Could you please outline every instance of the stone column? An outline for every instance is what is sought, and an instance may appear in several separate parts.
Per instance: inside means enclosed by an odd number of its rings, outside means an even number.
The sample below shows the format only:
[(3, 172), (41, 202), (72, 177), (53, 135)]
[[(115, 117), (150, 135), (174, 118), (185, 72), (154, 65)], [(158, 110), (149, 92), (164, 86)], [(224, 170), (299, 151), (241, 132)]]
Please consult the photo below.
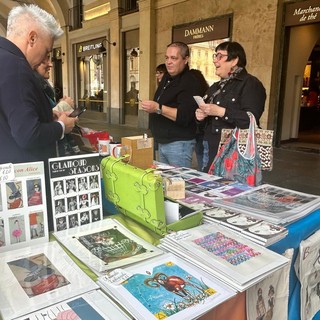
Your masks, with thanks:
[[(139, 33), (140, 49), (140, 64), (139, 77), (140, 81), (139, 90), (139, 97), (143, 100), (148, 99), (152, 99), (154, 94), (154, 85), (152, 85), (152, 81), (154, 82), (155, 65), (156, 55), (156, 41), (155, 37), (156, 33), (155, 24), (155, 13), (154, 2), (156, 1), (150, 0), (141, 0), (137, 2), (139, 6), (140, 26)], [(138, 128), (148, 128), (149, 124), (149, 114), (139, 109), (138, 118)], [(152, 80), (150, 78), (152, 74)]]

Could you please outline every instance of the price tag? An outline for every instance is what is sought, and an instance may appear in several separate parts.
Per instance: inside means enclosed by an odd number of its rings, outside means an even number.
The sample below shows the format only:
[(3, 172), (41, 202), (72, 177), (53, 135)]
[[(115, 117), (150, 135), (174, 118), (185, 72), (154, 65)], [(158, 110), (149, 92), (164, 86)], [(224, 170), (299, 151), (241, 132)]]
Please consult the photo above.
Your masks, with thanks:
[(15, 176), (14, 171), (14, 167), (12, 163), (9, 163), (5, 164), (1, 164), (0, 167), (0, 183), (8, 181), (14, 180)]

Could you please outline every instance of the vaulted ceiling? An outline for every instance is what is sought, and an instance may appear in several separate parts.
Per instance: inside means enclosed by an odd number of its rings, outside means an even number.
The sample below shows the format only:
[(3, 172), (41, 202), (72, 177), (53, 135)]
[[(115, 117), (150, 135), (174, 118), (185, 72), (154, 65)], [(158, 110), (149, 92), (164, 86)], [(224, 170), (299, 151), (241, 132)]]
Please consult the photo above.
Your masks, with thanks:
[(0, 36), (5, 36), (6, 32), (7, 18), (9, 11), (14, 7), (18, 5), (25, 4), (35, 4), (50, 13), (54, 15), (58, 20), (61, 26), (64, 26), (68, 24), (68, 19), (69, 7), (68, 2), (70, 1), (64, 0), (28, 0), (24, 1), (14, 0), (0, 0)]

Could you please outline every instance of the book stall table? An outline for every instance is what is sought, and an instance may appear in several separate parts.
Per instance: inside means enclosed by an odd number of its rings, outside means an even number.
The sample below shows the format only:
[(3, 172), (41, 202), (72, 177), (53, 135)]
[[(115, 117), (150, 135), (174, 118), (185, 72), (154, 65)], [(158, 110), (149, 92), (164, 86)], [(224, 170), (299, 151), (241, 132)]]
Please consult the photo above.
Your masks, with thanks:
[[(300, 283), (295, 273), (294, 267), (294, 263), (299, 251), (300, 242), (306, 239), (319, 229), (320, 231), (320, 209), (319, 209), (306, 216), (286, 226), (288, 230), (288, 235), (283, 239), (275, 243), (267, 248), (282, 255), (287, 249), (294, 248), (293, 262), (290, 270), (289, 293), (288, 319), (293, 320), (300, 320)], [(220, 305), (201, 317), (200, 320), (229, 319), (243, 320), (247, 319), (246, 312), (246, 292), (238, 293), (235, 297), (234, 297)], [(160, 239), (160, 236), (135, 222), (131, 219), (122, 215), (118, 214), (114, 206), (110, 203), (103, 199), (105, 213), (111, 214), (128, 228), (146, 240), (156, 245)], [(320, 320), (320, 311), (314, 316), (313, 320)]]

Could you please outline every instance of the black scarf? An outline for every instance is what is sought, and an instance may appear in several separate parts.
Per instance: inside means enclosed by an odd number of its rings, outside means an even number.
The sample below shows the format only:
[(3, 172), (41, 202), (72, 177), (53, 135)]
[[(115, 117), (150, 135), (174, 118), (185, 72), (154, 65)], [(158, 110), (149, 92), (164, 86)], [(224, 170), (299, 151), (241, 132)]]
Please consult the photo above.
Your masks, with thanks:
[(237, 76), (243, 69), (242, 67), (238, 67), (234, 72), (230, 73), (228, 77), (220, 80), (218, 84), (218, 89), (210, 95), (211, 94), (206, 94), (203, 98), (206, 103), (213, 103), (214, 99), (222, 90), (226, 84)]

